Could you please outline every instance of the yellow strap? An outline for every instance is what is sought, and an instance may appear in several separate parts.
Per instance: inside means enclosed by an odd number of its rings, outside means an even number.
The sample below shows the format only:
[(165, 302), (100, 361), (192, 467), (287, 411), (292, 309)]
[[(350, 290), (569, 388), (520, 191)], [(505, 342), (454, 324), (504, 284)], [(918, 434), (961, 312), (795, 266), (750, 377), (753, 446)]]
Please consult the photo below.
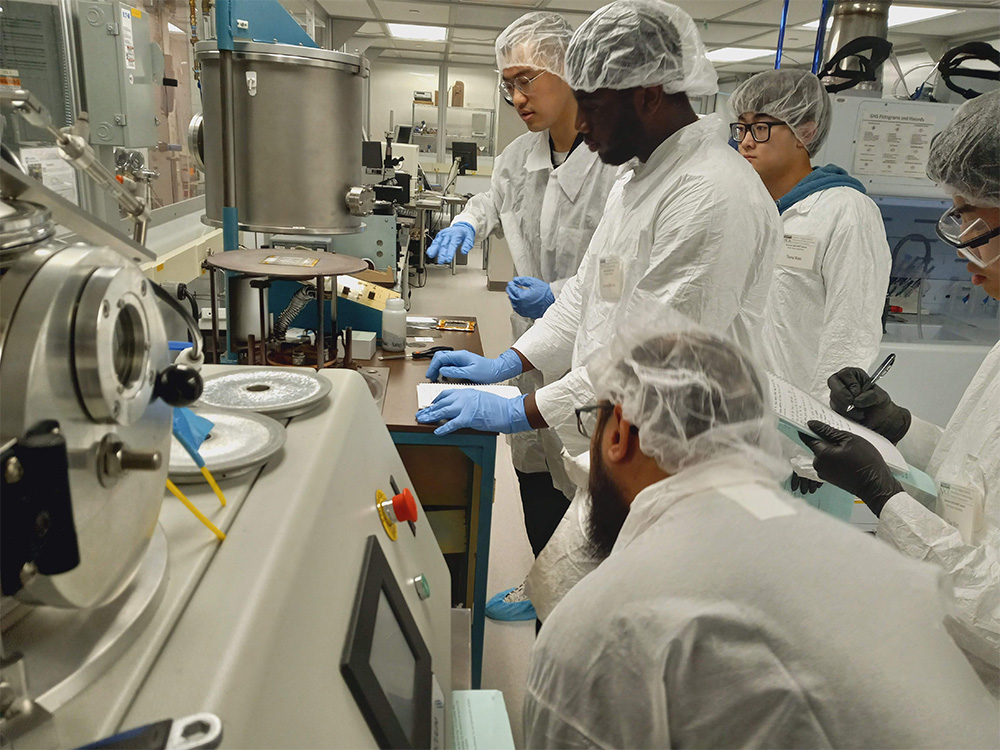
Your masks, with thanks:
[(222, 506), (225, 507), (227, 503), (225, 496), (211, 473), (206, 466), (202, 466), (200, 470), (207, 481), (220, 501)]
[(167, 489), (178, 499), (208, 528), (217, 536), (220, 541), (225, 539), (226, 535), (207, 518), (176, 486), (171, 480), (167, 479), (166, 482)]

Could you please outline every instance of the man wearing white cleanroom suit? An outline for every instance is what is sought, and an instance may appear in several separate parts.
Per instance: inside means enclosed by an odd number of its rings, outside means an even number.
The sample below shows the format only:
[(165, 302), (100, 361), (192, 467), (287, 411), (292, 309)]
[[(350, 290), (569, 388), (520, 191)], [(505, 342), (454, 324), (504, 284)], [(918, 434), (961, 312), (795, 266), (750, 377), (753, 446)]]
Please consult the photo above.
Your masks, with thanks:
[[(650, 310), (675, 310), (751, 348), (757, 344), (780, 231), (778, 214), (757, 175), (725, 142), (718, 117), (696, 118), (687, 97), (715, 93), (718, 81), (692, 19), (681, 8), (656, 0), (621, 0), (597, 10), (573, 35), (565, 66), (579, 105), (578, 125), (588, 144), (607, 163), (628, 163), (611, 192), (605, 212), (577, 274), (565, 284), (558, 299), (538, 322), (496, 360), (481, 360), (463, 352), (436, 354), (427, 376), (461, 377), (480, 382), (495, 382), (508, 367), (540, 369), (547, 377), (570, 373), (525, 398), (508, 400), (474, 391), (445, 392), (416, 418), (424, 423), (450, 419), (438, 432), (468, 427), (509, 432), (545, 425), (554, 426), (570, 454), (585, 454), (588, 447), (576, 432), (574, 409), (590, 400), (592, 393), (584, 365), (591, 355), (611, 340), (617, 327)], [(529, 576), (528, 593), (542, 619), (563, 594), (593, 566), (580, 525), (589, 507), (585, 491), (580, 491)]]
[[(1000, 346), (992, 347), (944, 430), (914, 416), (898, 405), (859, 368), (847, 368), (830, 377), (831, 403), (836, 410), (895, 441), (908, 462), (932, 475), (938, 490), (936, 514), (905, 492), (867, 442), (852, 440), (826, 426), (813, 446), (816, 469), (820, 477), (857, 495), (879, 518), (876, 536), (911, 558), (935, 563), (951, 574), (961, 615), (952, 633), (995, 695), (1000, 693), (1000, 394)], [(997, 300), (1000, 295), (1000, 90), (966, 102), (931, 146), (927, 174), (952, 194), (955, 206), (938, 222), (938, 234), (967, 260), (973, 283)]]
[(860, 182), (835, 165), (813, 168), (810, 159), (824, 144), (832, 117), (829, 95), (817, 76), (806, 71), (776, 70), (759, 73), (741, 84), (730, 97), (729, 105), (738, 120), (732, 128), (744, 137), (737, 139), (740, 152), (761, 177), (782, 218), (785, 241), (776, 258), (763, 329), (762, 364), (825, 403), (828, 399), (827, 376), (849, 364), (867, 368), (878, 355), (882, 334), (881, 318), (889, 279), (891, 259), (882, 216)]
[(525, 746), (530, 748), (893, 747), (991, 747), (997, 742), (997, 705), (941, 624), (949, 617), (946, 576), (933, 566), (906, 559), (870, 537), (780, 491), (776, 422), (769, 408), (766, 377), (735, 344), (716, 334), (660, 316), (653, 326), (636, 321), (589, 365), (596, 393), (585, 429), (592, 435), (590, 481), (593, 510), (587, 533), (604, 562), (569, 592), (544, 623), (533, 652), (524, 705)]
[[(513, 295), (557, 296), (566, 280), (575, 274), (599, 222), (618, 167), (603, 164), (595, 153), (584, 147), (576, 126), (576, 102), (565, 80), (564, 59), (573, 30), (561, 15), (535, 11), (518, 18), (498, 36), (495, 45), (498, 69), (504, 78), (503, 92), (530, 130), (512, 141), (495, 160), (490, 190), (473, 196), (449, 229), (441, 231), (428, 252), (440, 262), (450, 262), (451, 254), (437, 251), (453, 233), (472, 232), (472, 241), (501, 231), (510, 250), (516, 278), (507, 286)], [(522, 486), (525, 523), (535, 555), (545, 546), (575, 489), (563, 470), (558, 439), (550, 430), (513, 434), (510, 440), (513, 462)], [(545, 304), (529, 304), (512, 295), (515, 311), (510, 315), (514, 341), (544, 312)], [(544, 385), (541, 372), (526, 372), (513, 381), (525, 394)], [(562, 501), (536, 495), (552, 492), (549, 482), (566, 496)], [(551, 480), (540, 482), (539, 477), (551, 473)]]

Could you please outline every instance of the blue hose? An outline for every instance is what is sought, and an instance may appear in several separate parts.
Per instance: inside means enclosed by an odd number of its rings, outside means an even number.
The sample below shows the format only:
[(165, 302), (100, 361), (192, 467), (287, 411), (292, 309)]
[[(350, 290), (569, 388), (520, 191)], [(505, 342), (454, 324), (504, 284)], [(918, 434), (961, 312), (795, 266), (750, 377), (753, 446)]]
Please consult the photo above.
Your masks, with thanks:
[(779, 30), (779, 35), (776, 52), (775, 65), (775, 70), (780, 69), (783, 48), (783, 44), (787, 21), (787, 17), (789, 8), (790, 0), (784, 0), (784, 1)]

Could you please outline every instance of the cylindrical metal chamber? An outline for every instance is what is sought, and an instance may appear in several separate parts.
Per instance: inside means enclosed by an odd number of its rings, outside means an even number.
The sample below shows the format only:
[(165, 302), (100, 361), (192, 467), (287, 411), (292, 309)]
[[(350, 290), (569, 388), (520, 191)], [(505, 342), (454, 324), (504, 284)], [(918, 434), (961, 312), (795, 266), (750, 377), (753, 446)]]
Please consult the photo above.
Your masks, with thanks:
[[(241, 230), (319, 234), (349, 234), (363, 231), (362, 218), (351, 214), (345, 199), (350, 188), (361, 183), (362, 79), (368, 76), (368, 62), (361, 56), (332, 51), (277, 44), (237, 42), (233, 54), (233, 70), (236, 195)], [(202, 67), (204, 133), (203, 138), (206, 181), (206, 223), (219, 226), (222, 222), (222, 149), (219, 53), (213, 42), (198, 43), (195, 53)]]

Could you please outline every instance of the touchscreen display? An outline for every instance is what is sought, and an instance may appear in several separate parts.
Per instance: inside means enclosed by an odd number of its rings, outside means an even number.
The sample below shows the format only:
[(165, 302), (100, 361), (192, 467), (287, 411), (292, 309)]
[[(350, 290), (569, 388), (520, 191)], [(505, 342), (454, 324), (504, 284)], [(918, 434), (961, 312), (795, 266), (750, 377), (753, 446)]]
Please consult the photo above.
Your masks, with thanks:
[(392, 709), (411, 742), (414, 742), (414, 688), (416, 668), (416, 659), (395, 616), (384, 591), (380, 591), (371, 649), (370, 666)]

